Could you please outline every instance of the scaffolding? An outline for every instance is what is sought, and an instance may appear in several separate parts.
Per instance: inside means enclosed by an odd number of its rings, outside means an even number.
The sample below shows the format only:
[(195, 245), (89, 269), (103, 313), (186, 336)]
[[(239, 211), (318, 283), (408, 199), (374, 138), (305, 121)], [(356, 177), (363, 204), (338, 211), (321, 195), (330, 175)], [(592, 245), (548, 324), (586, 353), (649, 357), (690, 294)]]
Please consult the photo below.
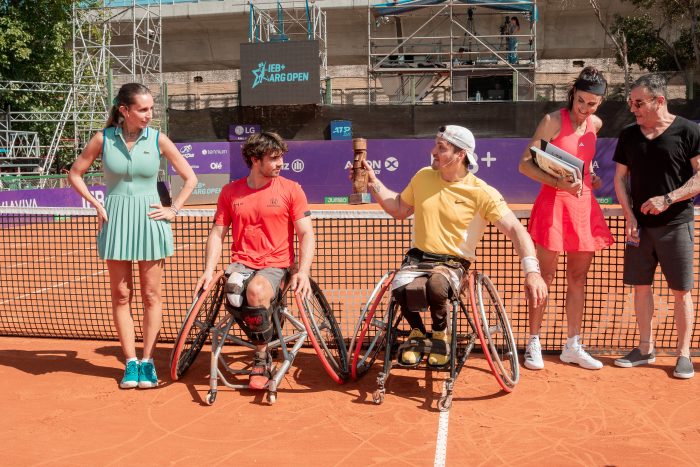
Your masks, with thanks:
[[(56, 154), (61, 150), (74, 151), (74, 138), (64, 138), (67, 111), (72, 94), (76, 87), (71, 84), (61, 83), (17, 81), (0, 81), (0, 91), (23, 94), (36, 93), (51, 96), (55, 102), (60, 102), (61, 110), (32, 110), (7, 108), (0, 112), (0, 172), (5, 175), (17, 175), (21, 176), (47, 173)], [(41, 144), (39, 132), (27, 129), (38, 127), (45, 127), (44, 137), (48, 135), (48, 143)], [(0, 182), (0, 190), (4, 187)]]
[(273, 2), (255, 1), (249, 0), (249, 17), (248, 42), (281, 42), (293, 40), (315, 40), (319, 41), (320, 67), (320, 77), (323, 82), (328, 77), (326, 13), (315, 3), (308, 0), (300, 1), (277, 1)]
[(82, 7), (75, 2), (73, 6), (73, 48), (74, 84), (84, 90), (73, 94), (70, 118), (74, 125), (78, 152), (88, 142), (93, 133), (103, 128), (115, 92), (123, 83), (138, 82), (148, 87), (154, 99), (154, 112), (152, 126), (167, 132), (164, 109), (166, 97), (162, 79), (162, 26), (160, 1), (113, 1), (105, 0), (98, 6)]
[[(73, 50), (73, 83), (61, 83), (0, 81), (0, 91), (43, 93), (57, 95), (61, 104), (59, 111), (32, 111), (25, 109), (7, 109), (0, 113), (0, 171), (6, 175), (49, 174), (57, 153), (62, 150), (70, 151), (72, 157), (77, 157), (94, 133), (104, 127), (114, 92), (122, 83), (139, 82), (150, 88), (154, 98), (154, 116), (152, 125), (167, 132), (164, 110), (165, 93), (162, 80), (161, 51), (161, 1), (127, 1), (111, 2), (106, 0), (89, 6), (74, 2), (72, 14)], [(48, 144), (40, 144), (38, 133), (22, 129), (31, 124), (43, 125), (50, 128), (51, 140)], [(38, 188), (45, 187), (46, 177), (36, 177)]]
[[(368, 6), (368, 68), (367, 85), (371, 103), (386, 102), (404, 104), (480, 101), (513, 101), (534, 100), (534, 74), (537, 63), (536, 46), (536, 25), (537, 13), (535, 0), (400, 0)], [(521, 25), (517, 31), (514, 26), (516, 19)]]

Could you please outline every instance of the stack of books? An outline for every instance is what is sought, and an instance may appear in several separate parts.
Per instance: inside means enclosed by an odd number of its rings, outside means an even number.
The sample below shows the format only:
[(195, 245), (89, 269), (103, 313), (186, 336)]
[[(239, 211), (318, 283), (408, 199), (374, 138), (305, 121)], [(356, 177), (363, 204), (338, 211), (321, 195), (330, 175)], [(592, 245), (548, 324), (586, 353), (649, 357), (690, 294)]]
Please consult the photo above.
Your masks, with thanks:
[(545, 140), (541, 140), (541, 149), (531, 145), (530, 150), (535, 164), (543, 170), (556, 178), (565, 178), (572, 182), (581, 181), (584, 168), (584, 161)]

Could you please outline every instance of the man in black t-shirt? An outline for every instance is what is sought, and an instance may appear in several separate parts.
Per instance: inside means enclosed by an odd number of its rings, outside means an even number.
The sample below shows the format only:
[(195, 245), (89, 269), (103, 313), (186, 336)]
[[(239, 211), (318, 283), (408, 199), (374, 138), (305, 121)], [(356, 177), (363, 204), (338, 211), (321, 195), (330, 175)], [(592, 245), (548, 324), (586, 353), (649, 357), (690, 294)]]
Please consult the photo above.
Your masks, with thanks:
[(652, 284), (656, 268), (659, 263), (668, 285), (675, 298), (674, 312), (678, 341), (678, 357), (674, 371), (675, 378), (689, 379), (695, 374), (690, 357), (690, 345), (694, 320), (694, 312), (691, 292), (694, 281), (693, 253), (694, 231), (694, 214), (693, 199), (700, 191), (700, 126), (669, 112), (667, 106), (667, 83), (661, 75), (651, 74), (640, 77), (633, 85), (628, 103), (638, 122), (622, 130), (613, 159), (616, 163), (615, 190), (625, 216), (627, 241), (624, 263), (624, 282), (634, 286), (634, 302), (640, 337), (639, 346), (623, 357), (614, 361), (617, 366), (630, 367), (655, 362), (655, 352), (652, 334), (652, 319), (654, 311)]

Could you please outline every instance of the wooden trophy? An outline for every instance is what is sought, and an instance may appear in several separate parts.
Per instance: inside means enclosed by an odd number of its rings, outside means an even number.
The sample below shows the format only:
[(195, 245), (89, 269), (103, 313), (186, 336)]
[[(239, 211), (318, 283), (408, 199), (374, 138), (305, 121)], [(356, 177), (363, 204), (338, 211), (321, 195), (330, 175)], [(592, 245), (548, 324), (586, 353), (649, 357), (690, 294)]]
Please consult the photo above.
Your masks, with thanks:
[(367, 139), (359, 138), (352, 139), (353, 145), (354, 156), (352, 172), (352, 179), (353, 191), (348, 200), (349, 204), (365, 204), (371, 202), (371, 197), (368, 191), (368, 177), (367, 170), (362, 163), (366, 160)]

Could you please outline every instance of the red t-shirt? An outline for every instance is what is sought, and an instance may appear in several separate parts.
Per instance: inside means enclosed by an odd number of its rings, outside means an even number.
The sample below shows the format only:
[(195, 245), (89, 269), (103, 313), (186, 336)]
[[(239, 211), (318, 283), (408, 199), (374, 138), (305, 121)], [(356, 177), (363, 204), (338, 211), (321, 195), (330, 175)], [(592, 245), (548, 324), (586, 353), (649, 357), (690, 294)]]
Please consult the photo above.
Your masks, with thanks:
[(253, 269), (260, 269), (268, 267), (287, 268), (294, 263), (294, 222), (310, 214), (307, 199), (299, 184), (282, 177), (276, 177), (267, 185), (259, 189), (252, 189), (248, 186), (246, 178), (239, 179), (224, 186), (219, 196), (214, 220), (216, 225), (230, 226), (233, 239), (231, 261), (241, 263)]

